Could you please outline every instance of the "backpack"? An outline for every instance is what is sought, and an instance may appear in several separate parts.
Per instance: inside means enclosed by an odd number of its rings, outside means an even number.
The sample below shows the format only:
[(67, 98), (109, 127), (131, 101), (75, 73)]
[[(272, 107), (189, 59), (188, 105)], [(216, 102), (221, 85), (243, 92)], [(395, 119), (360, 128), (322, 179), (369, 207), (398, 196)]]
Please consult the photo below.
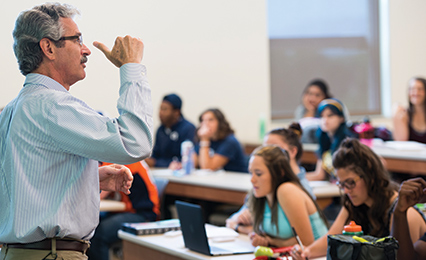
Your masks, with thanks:
[(394, 237), (389, 236), (382, 238), (376, 238), (368, 235), (359, 237), (355, 236), (341, 235), (328, 235), (327, 260), (397, 260), (397, 251), (399, 247), (398, 242)]

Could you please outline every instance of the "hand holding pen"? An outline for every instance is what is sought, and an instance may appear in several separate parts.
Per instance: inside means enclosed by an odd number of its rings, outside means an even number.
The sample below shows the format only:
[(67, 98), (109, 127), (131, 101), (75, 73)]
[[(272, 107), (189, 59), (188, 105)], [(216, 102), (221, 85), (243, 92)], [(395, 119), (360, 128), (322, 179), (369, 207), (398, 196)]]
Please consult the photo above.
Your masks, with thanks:
[[(301, 256), (306, 254), (306, 253), (302, 243), (293, 226), (292, 228), (293, 234), (295, 237), (298, 243), (298, 245), (300, 248), (300, 253), (297, 247), (297, 245), (294, 246), (292, 251), (291, 254), (292, 258), (295, 259), (303, 259), (303, 256)], [(307, 260), (308, 260), (308, 257), (305, 256), (304, 259)]]

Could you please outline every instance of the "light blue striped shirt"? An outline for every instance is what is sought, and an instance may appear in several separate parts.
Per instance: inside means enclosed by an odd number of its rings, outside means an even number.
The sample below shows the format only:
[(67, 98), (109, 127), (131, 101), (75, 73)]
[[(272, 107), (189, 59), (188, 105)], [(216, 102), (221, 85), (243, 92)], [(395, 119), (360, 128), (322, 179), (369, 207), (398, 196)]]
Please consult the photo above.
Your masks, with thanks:
[(24, 86), (16, 98), (6, 106), (0, 115), (0, 243), (30, 243), (53, 237), (69, 237), (87, 240), (91, 238), (98, 223), (100, 203), (98, 161), (129, 164), (142, 160), (150, 155), (152, 148), (152, 131), (153, 125), (151, 91), (145, 76), (146, 70), (142, 64), (125, 64), (120, 69), (120, 87), (117, 105), (120, 116), (116, 118), (103, 117), (82, 101), (72, 96), (62, 85), (50, 78), (39, 74), (27, 74)]

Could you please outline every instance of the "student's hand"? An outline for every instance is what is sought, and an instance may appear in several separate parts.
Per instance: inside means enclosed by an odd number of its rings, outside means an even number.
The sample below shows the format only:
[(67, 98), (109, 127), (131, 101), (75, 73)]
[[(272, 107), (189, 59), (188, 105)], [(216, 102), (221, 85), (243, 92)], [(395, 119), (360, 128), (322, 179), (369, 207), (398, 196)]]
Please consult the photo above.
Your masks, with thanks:
[(113, 165), (109, 165), (103, 166), (99, 168), (99, 173), (100, 189), (107, 191), (120, 191), (126, 194), (130, 194), (130, 189), (133, 181), (133, 177), (130, 169), (123, 165), (111, 164)]
[(426, 181), (421, 178), (414, 178), (403, 182), (400, 187), (398, 201), (395, 210), (402, 212), (407, 211), (409, 207), (411, 207), (418, 203), (422, 203), (426, 202)]
[(238, 223), (237, 221), (231, 218), (227, 218), (229, 219), (226, 219), (226, 227), (231, 229), (235, 230), (236, 227)]
[(201, 140), (202, 141), (207, 141), (211, 139), (209, 138), (212, 138), (214, 133), (212, 132), (211, 128), (210, 128), (206, 125), (200, 125), (202, 126), (198, 129), (197, 134)]
[(123, 65), (127, 63), (141, 63), (143, 56), (144, 45), (141, 39), (132, 37), (128, 35), (124, 37), (117, 37), (114, 45), (111, 51), (105, 44), (96, 41), (92, 44), (101, 51), (102, 51), (107, 58), (109, 60), (116, 66), (119, 68)]
[(396, 103), (392, 106), (392, 110), (394, 117), (401, 119), (407, 117), (407, 110), (401, 105), (397, 103)]
[(168, 168), (172, 170), (178, 170), (182, 169), (182, 163), (178, 161), (172, 161), (169, 165), (169, 167)]
[(296, 244), (295, 246), (294, 244), (292, 251), (291, 250), (290, 254), (292, 258), (292, 259), (297, 260), (304, 260), (309, 259), (310, 255), (310, 249), (305, 247), (303, 252), (298, 244)]
[(249, 234), (249, 235), (252, 245), (256, 247), (257, 246), (268, 246), (269, 244), (267, 237), (259, 235), (254, 232), (253, 232)]
[(250, 209), (245, 209), (238, 215), (237, 220), (237, 222), (243, 225), (252, 225), (253, 223), (251, 214), (249, 210)]

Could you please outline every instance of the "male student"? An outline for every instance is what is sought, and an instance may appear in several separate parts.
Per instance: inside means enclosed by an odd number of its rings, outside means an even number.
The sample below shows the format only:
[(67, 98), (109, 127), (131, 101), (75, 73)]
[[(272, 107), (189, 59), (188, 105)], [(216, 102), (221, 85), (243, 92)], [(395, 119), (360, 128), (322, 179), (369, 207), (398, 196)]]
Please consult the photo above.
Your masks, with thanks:
[(195, 126), (184, 118), (181, 112), (182, 104), (181, 98), (175, 94), (169, 94), (164, 97), (160, 107), (159, 118), (160, 116), (161, 125), (158, 129), (156, 135), (155, 143), (151, 157), (145, 160), (150, 167), (168, 167), (173, 160), (181, 161), (181, 144), (186, 140), (193, 141), (195, 134)]
[[(417, 241), (412, 241), (410, 234), (410, 232), (420, 232), (417, 230), (410, 230), (408, 225), (407, 216), (407, 209), (419, 203), (426, 203), (426, 181), (421, 178), (415, 178), (403, 182), (400, 187), (398, 201), (395, 207), (391, 235), (395, 237), (399, 242), (398, 259), (426, 259), (426, 233)], [(417, 215), (417, 212), (412, 213)]]
[[(140, 39), (131, 37), (118, 37), (111, 51), (101, 42), (93, 42), (120, 71), (120, 95), (117, 106), (120, 117), (110, 118), (101, 115), (82, 101), (72, 96), (68, 91), (73, 84), (85, 78), (86, 57), (92, 53), (83, 42), (81, 32), (72, 18), (80, 12), (70, 5), (55, 3), (45, 3), (23, 12), (18, 16), (13, 33), (14, 41), (14, 50), (21, 72), (25, 77), (24, 86), (16, 98), (8, 104), (0, 114), (0, 241), (3, 245), (0, 255), (0, 259), (87, 259), (86, 251), (99, 219), (100, 190), (122, 191), (128, 194), (133, 178), (129, 168), (119, 165), (114, 165), (98, 168), (98, 160), (122, 164), (130, 164), (148, 157), (152, 148), (152, 107), (150, 89), (145, 76), (145, 67), (140, 64), (143, 56), (143, 44)], [(105, 88), (97, 85), (92, 87)]]

